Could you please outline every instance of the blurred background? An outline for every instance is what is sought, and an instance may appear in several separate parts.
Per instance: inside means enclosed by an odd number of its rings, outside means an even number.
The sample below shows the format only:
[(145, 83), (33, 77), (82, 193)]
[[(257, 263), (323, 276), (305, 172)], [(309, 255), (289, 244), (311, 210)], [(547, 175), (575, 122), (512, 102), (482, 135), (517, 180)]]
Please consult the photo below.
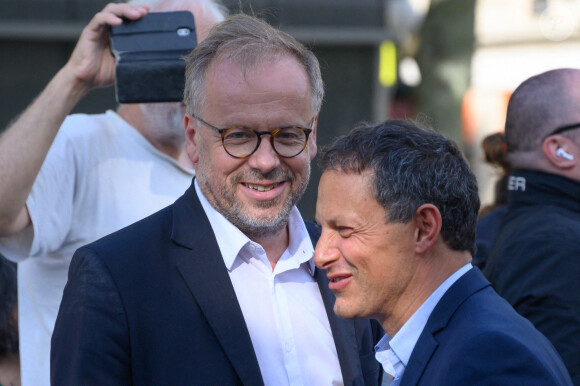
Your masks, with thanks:
[[(412, 118), (431, 125), (459, 142), (478, 179), (483, 204), (491, 201), (497, 172), (484, 163), (480, 143), (486, 135), (503, 130), (507, 101), (514, 88), (527, 77), (549, 69), (561, 67), (580, 67), (580, 0), (223, 0), (232, 13), (241, 10), (259, 15), (273, 25), (291, 34), (314, 51), (320, 60), (327, 93), (319, 119), (318, 145), (324, 145), (337, 135), (344, 134), (360, 121), (375, 122), (389, 118)], [(0, 132), (25, 108), (67, 60), (83, 27), (108, 1), (104, 0), (0, 0)], [(98, 113), (116, 106), (113, 87), (94, 91), (75, 108), (75, 112)], [(311, 183), (300, 205), (304, 218), (313, 219), (320, 170), (314, 165)]]

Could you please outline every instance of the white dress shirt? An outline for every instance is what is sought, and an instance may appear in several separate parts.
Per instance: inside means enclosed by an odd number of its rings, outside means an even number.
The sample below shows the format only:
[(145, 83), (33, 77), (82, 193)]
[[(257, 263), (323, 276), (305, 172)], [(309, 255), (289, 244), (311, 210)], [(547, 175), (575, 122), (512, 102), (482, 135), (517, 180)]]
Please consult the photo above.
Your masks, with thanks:
[(470, 262), (455, 272), (440, 285), (417, 310), (392, 338), (386, 333), (375, 347), (375, 357), (382, 365), (384, 370), (394, 378), (390, 386), (395, 386), (399, 384), (414, 348), (433, 310), (441, 298), (451, 286), (455, 282), (468, 271), (473, 267)]
[(294, 206), (289, 219), (289, 245), (273, 270), (264, 250), (259, 244), (252, 241), (211, 206), (200, 190), (196, 179), (195, 189), (213, 230), (244, 316), (265, 385), (343, 385), (341, 370), (332, 334), (318, 285), (314, 279), (313, 246), (299, 211)]

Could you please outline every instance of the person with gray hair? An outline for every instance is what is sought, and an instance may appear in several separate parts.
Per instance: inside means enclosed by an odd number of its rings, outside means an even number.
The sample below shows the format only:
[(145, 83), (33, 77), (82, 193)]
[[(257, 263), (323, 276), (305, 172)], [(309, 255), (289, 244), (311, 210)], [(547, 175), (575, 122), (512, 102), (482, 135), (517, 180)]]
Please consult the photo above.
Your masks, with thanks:
[(505, 122), (506, 156), (512, 167), (508, 180), (508, 203), (495, 235), (484, 272), (498, 293), (502, 296), (522, 315), (531, 321), (554, 345), (562, 357), (576, 385), (580, 385), (580, 293), (577, 282), (580, 275), (580, 108), (580, 69), (562, 68), (544, 72), (527, 79), (516, 88), (509, 100)]
[(182, 103), (120, 104), (115, 111), (110, 110), (102, 114), (70, 114), (77, 103), (93, 89), (113, 85), (115, 75), (115, 61), (109, 45), (109, 26), (121, 25), (123, 18), (136, 20), (150, 12), (183, 10), (193, 12), (198, 42), (204, 39), (212, 25), (226, 18), (226, 9), (216, 0), (140, 0), (129, 3), (112, 3), (96, 14), (84, 29), (69, 59), (27, 109), (1, 134), (0, 143), (0, 253), (18, 263), (19, 323), (22, 385), (40, 386), (49, 384), (50, 339), (66, 280), (69, 264), (75, 249), (143, 218), (177, 199), (189, 185), (194, 174), (193, 165), (185, 153), (184, 107)]
[(315, 250), (314, 263), (328, 272), (329, 286), (336, 296), (334, 312), (344, 318), (373, 318), (380, 322), (386, 333), (376, 347), (376, 358), (393, 378), (393, 385), (570, 385), (571, 381), (562, 361), (549, 341), (494, 291), (478, 269), (470, 264), (475, 247), (475, 227), (480, 204), (476, 180), (456, 144), (445, 136), (410, 121), (392, 120), (376, 125), (362, 125), (323, 149), (320, 162), (323, 173), (319, 184), (316, 217), (323, 229)]
[(189, 190), (173, 204), (143, 220), (75, 251), (52, 340), (51, 365), (52, 384), (117, 384), (308, 385), (380, 385), (383, 373), (373, 357), (373, 346), (384, 333), (378, 323), (365, 319), (346, 322), (332, 313), (333, 298), (326, 275), (311, 262), (319, 229), (314, 224), (304, 221), (296, 206), (309, 181), (311, 161), (317, 152), (316, 140), (318, 117), (324, 92), (317, 58), (293, 38), (254, 17), (240, 13), (217, 25), (186, 59), (185, 114), (186, 151), (197, 172)]

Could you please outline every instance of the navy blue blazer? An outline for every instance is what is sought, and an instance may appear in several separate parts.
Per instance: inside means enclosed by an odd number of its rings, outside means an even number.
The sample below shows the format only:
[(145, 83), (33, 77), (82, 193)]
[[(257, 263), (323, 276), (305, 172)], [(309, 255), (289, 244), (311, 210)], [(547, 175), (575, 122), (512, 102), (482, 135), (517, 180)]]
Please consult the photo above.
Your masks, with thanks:
[[(172, 205), (130, 226), (77, 250), (72, 260), (68, 278), (52, 338), (51, 357), (51, 380), (53, 385), (116, 384), (153, 385), (262, 385), (263, 381), (245, 322), (211, 227), (192, 184), (190, 188)], [(328, 280), (324, 271), (316, 269), (314, 276), (319, 286), (332, 331), (344, 380), (347, 385), (380, 384), (382, 372), (374, 357), (373, 347), (383, 331), (376, 322), (367, 320), (348, 321), (337, 318), (333, 312), (334, 296), (328, 288)], [(317, 231), (313, 224), (308, 224), (309, 233), (317, 240)]]
[(552, 345), (529, 321), (516, 313), (512, 307), (491, 288), (490, 284), (477, 268), (473, 268), (452, 285), (435, 307), (411, 355), (400, 384), (401, 386), (412, 385), (572, 385), (569, 375), (561, 359)]

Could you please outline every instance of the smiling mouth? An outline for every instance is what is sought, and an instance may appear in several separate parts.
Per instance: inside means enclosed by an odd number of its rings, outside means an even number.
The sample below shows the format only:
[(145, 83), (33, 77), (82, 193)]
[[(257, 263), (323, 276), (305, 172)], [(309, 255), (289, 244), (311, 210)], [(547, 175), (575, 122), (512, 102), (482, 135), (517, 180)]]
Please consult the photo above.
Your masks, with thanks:
[(281, 184), (282, 183), (278, 183), (271, 185), (266, 186), (253, 184), (245, 183), (243, 183), (243, 185), (249, 188), (260, 192), (264, 192), (269, 191), (275, 188)]

